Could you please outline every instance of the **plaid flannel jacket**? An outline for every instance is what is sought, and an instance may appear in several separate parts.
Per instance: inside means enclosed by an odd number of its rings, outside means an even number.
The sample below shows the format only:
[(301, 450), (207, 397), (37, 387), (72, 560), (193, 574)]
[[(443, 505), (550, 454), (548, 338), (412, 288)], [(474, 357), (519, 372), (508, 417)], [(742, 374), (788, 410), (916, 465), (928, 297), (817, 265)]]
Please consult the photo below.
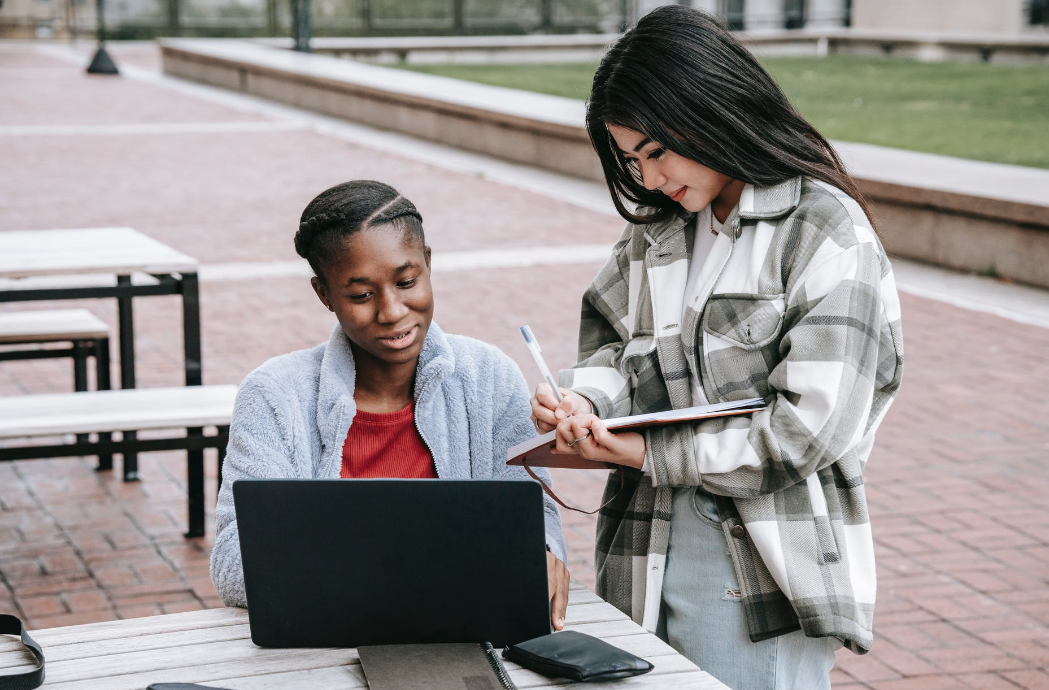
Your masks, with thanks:
[(756, 414), (649, 428), (645, 432), (650, 476), (628, 468), (611, 473), (603, 501), (620, 489), (619, 471), (625, 473), (625, 489), (599, 514), (596, 550), (597, 592), (651, 631), (656, 627), (669, 534), (672, 486), (700, 486), (714, 494), (740, 587), (751, 637), (755, 642), (800, 628), (809, 636), (836, 636), (856, 653), (870, 649), (876, 585), (873, 544), (862, 474), (876, 431), (901, 383), (903, 349), (899, 302), (889, 261), (867, 218), (854, 200), (829, 185), (799, 177), (771, 187), (747, 186), (705, 261), (693, 293), (685, 296), (692, 228), (688, 213), (665, 223), (628, 227), (583, 298), (578, 365), (561, 373), (562, 384), (589, 398), (602, 419), (692, 406), (690, 376), (698, 377), (709, 403), (762, 396), (768, 408)]

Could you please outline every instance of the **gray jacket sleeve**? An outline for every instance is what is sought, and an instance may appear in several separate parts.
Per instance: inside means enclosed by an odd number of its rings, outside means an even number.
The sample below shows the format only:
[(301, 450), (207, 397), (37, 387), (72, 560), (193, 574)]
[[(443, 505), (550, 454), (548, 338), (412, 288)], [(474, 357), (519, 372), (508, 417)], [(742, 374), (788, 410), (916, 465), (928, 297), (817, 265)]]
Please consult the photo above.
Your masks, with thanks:
[(256, 373), (246, 378), (238, 393), (233, 411), (227, 455), (223, 467), (223, 480), (216, 509), (216, 535), (210, 566), (212, 581), (219, 595), (227, 606), (247, 607), (238, 530), (233, 501), (232, 484), (239, 479), (258, 478), (296, 478), (293, 466), (293, 442), (290, 425), (272, 398), (272, 393), (276, 387), (269, 378)]

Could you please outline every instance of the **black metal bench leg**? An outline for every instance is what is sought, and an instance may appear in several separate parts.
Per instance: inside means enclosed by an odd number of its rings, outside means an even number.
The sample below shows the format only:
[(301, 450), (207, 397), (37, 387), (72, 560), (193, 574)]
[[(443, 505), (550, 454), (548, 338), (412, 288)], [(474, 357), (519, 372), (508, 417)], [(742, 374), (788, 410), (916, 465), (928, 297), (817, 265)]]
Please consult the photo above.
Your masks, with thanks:
[(183, 300), (183, 328), (185, 368), (185, 385), (190, 386), (202, 384), (202, 356), (199, 281), (196, 273), (187, 273), (182, 275), (181, 284)]
[[(204, 450), (188, 450), (187, 455), (187, 490), (189, 530), (184, 534), (188, 538), (201, 537), (205, 535), (204, 459)], [(203, 436), (203, 428), (192, 428), (187, 430), (187, 436)]]
[[(109, 338), (99, 338), (95, 343), (96, 389), (100, 391), (111, 389), (111, 378), (109, 344)], [(113, 469), (113, 453), (99, 454), (96, 471), (108, 471)], [(112, 438), (112, 433), (99, 433), (99, 442), (110, 442)]]
[[(183, 301), (183, 338), (185, 365), (185, 382), (187, 386), (202, 385), (199, 285), (197, 273), (183, 273), (181, 277), (181, 290)], [(204, 474), (204, 451), (188, 451), (188, 478), (187, 485), (189, 509), (189, 530), (186, 537), (201, 537), (205, 535)], [(203, 436), (203, 428), (192, 428), (187, 430), (187, 436)]]
[[(128, 389), (135, 388), (135, 363), (132, 297), (123, 293), (117, 300), (118, 308), (121, 385), (121, 389)], [(124, 481), (135, 481), (139, 480), (137, 456), (136, 452), (122, 453), (123, 465), (123, 475)], [(118, 287), (131, 287), (131, 275), (120, 275), (118, 279)], [(138, 437), (135, 431), (124, 432), (124, 439), (133, 441)]]
[[(91, 347), (90, 341), (73, 341), (72, 356), (74, 379), (74, 392), (84, 392), (88, 390), (87, 373), (87, 360)], [(90, 434), (76, 434), (77, 443), (88, 443), (90, 440)]]

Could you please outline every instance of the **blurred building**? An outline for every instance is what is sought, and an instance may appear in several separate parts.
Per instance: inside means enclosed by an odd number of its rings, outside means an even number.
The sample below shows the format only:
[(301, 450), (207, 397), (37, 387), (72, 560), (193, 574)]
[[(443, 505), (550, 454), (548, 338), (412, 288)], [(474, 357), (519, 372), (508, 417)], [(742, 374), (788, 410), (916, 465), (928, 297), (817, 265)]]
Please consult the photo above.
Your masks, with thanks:
[[(952, 32), (1012, 35), (1049, 29), (1049, 0), (692, 0), (693, 6), (721, 17), (734, 29), (755, 31), (787, 28), (852, 27), (858, 29), (897, 31)], [(652, 6), (668, 3), (650, 0)]]
[[(574, 32), (613, 31), (633, 22), (668, 0), (312, 0), (316, 29), (331, 35), (405, 34)], [(678, 0), (722, 18), (732, 29), (751, 31), (851, 27), (860, 30), (997, 34), (1007, 36), (1049, 31), (1049, 0)], [(288, 0), (106, 0), (106, 23), (121, 38), (179, 34), (226, 36), (286, 34)], [(95, 0), (2, 0), (0, 7), (0, 38), (47, 38), (93, 33), (95, 25)]]
[(1047, 28), (1049, 0), (852, 0), (852, 26), (865, 29), (914, 30), (977, 33), (988, 33), (1012, 35)]

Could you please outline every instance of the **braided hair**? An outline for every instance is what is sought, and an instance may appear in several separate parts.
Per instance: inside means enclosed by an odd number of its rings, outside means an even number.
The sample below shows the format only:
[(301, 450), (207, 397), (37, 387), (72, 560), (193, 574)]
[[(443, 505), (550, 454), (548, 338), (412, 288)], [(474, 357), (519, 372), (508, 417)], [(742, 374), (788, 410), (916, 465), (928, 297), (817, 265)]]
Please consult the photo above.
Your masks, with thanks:
[(324, 191), (311, 201), (301, 215), (299, 227), (294, 239), (296, 253), (307, 260), (318, 278), (324, 282), (323, 269), (335, 255), (344, 250), (343, 240), (358, 231), (379, 226), (388, 226), (409, 233), (412, 239), (425, 247), (425, 240), (421, 216), (414, 204), (389, 185), (374, 180), (354, 180), (336, 185)]

